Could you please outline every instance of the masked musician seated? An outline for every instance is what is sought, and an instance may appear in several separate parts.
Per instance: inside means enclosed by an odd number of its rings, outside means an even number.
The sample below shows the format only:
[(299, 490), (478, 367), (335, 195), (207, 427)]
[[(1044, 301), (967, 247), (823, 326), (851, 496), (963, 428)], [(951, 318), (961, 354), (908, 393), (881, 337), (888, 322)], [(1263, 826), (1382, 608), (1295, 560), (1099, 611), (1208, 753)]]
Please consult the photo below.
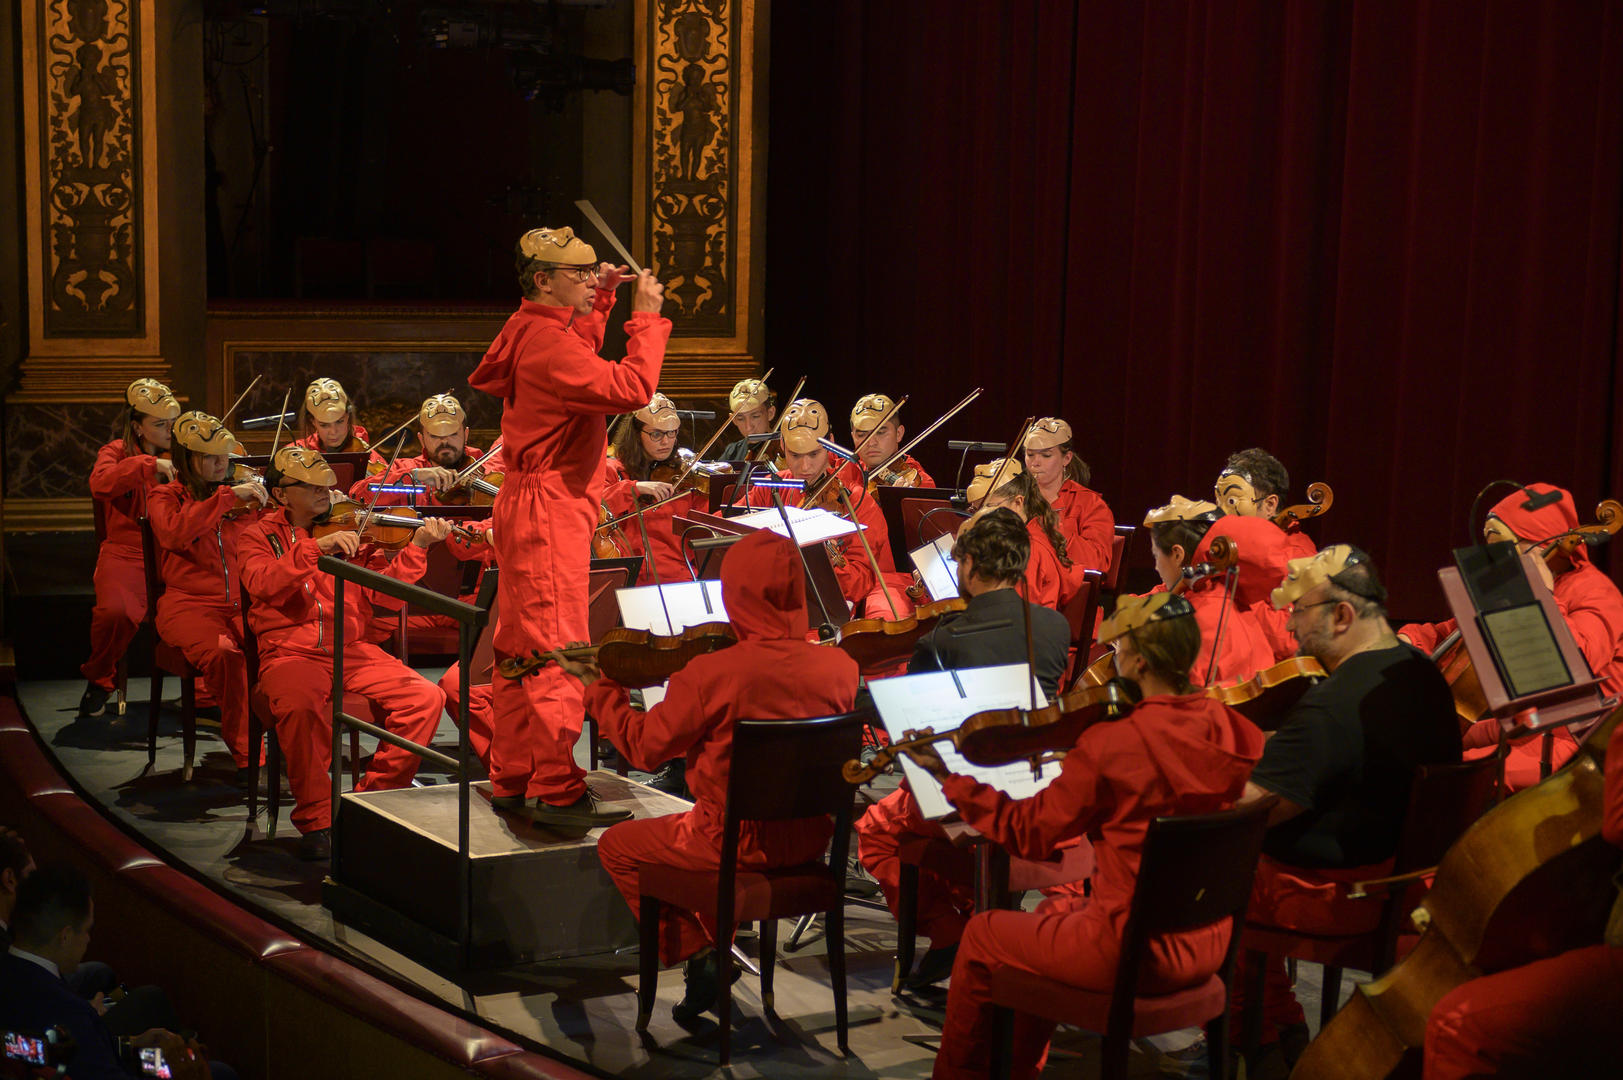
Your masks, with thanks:
[[(895, 569), (888, 538), (888, 527), (877, 504), (862, 488), (850, 489), (831, 476), (830, 452), (819, 440), (828, 437), (831, 427), (825, 407), (813, 399), (798, 399), (787, 408), (783, 424), (782, 439), (787, 465), (778, 475), (780, 479), (801, 481), (808, 488), (826, 477), (830, 477), (819, 502), (822, 508), (847, 517), (847, 502), (838, 497), (839, 488), (845, 491), (857, 524), (865, 527), (866, 550), (855, 534), (829, 541), (830, 558), (844, 598), (851, 605), (853, 617), (862, 617), (866, 607), (869, 617), (891, 617), (888, 609), (882, 613), (868, 606), (868, 599), (880, 587), (879, 573)], [(751, 487), (746, 500), (751, 507), (773, 507), (775, 494), (782, 497), (785, 506), (802, 506), (805, 491)]]
[[(296, 803), (292, 817), (301, 834), (300, 857), (326, 859), (330, 850), (331, 790), (329, 777), (334, 626), (334, 578), (316, 566), (321, 555), (336, 555), (405, 582), (416, 581), (426, 566), (426, 549), (449, 535), (450, 522), (427, 517), (411, 541), (396, 556), (349, 530), (314, 537), (311, 529), (331, 517), (333, 472), (321, 454), (297, 445), (279, 449), (265, 473), (275, 507), (239, 540), (242, 584), (252, 600), (248, 621), (258, 640), (260, 659), (259, 688), (269, 700)], [(345, 688), (383, 707), (387, 728), (423, 746), (431, 740), (443, 712), (444, 693), (413, 670), (363, 638), (372, 618), (372, 599), (367, 589), (351, 586), (345, 589), (343, 674)], [(415, 774), (419, 758), (404, 750), (381, 743), (356, 790), (377, 790), (407, 786)]]
[[(1238, 573), (1233, 584), (1220, 572), (1183, 586), (1183, 593), (1192, 605), (1201, 629), (1201, 652), (1191, 669), (1191, 678), (1199, 685), (1219, 685), (1246, 679), (1272, 664), (1275, 656), (1258, 622), (1243, 610), (1237, 599)], [(1167, 505), (1148, 512), (1142, 522), (1149, 531), (1155, 568), (1163, 590), (1173, 590), (1184, 580), (1185, 571), (1208, 563), (1212, 542), (1224, 532), (1213, 528), (1220, 519), (1216, 507), (1207, 501), (1195, 502), (1175, 494)], [(1242, 559), (1247, 544), (1238, 542)]]
[[(1023, 600), (1021, 590), (1032, 545), (1028, 528), (1011, 509), (999, 508), (979, 512), (962, 527), (952, 548), (962, 594), (969, 603), (962, 613), (946, 616), (917, 642), (907, 673), (953, 670), (1027, 662), (1026, 619), (1030, 618), (1032, 655), (1039, 684), (1050, 701), (1057, 697), (1059, 680), (1066, 667), (1070, 634), (1068, 622), (1054, 610)], [(918, 928), (932, 943), (908, 985), (918, 987), (941, 981), (950, 971), (957, 944), (972, 907), (970, 862), (966, 853), (955, 873), (944, 875), (922, 867), (918, 898)], [(856, 824), (859, 861), (880, 884), (894, 915), (900, 879), (899, 848), (904, 841), (919, 837), (947, 838), (939, 823), (924, 818), (907, 783), (868, 809)]]
[[(1417, 767), (1460, 761), (1460, 741), (1449, 689), (1435, 666), (1422, 654), (1398, 640), (1385, 616), (1386, 592), (1368, 555), (1344, 543), (1290, 562), (1290, 573), (1271, 597), (1276, 608), (1288, 610), (1301, 655), (1318, 659), (1330, 676), (1305, 693), (1271, 736), (1246, 788), (1246, 801), (1274, 794), (1281, 800), (1271, 815), (1248, 918), (1255, 923), (1311, 933), (1357, 933), (1375, 927), (1382, 907), (1378, 899), (1347, 900), (1344, 885), (1390, 872)], [(1280, 957), (1270, 957), (1263, 1003), (1264, 1043), (1278, 1041), (1288, 1063), (1293, 1062), (1307, 1038), (1303, 1012), (1291, 992)], [(1236, 1019), (1240, 1016), (1242, 980), (1231, 991)]]
[(1114, 546), (1114, 516), (1101, 495), (1086, 486), (1091, 480), (1091, 469), (1074, 451), (1072, 429), (1066, 421), (1051, 416), (1036, 421), (1028, 432), (1024, 446), (1024, 464), (1045, 500), (1052, 506), (1058, 517), (1058, 531), (1065, 539), (1069, 557), (1084, 569), (1110, 570)]
[(1026, 595), (1030, 601), (1058, 610), (1082, 588), (1084, 567), (1070, 559), (1066, 539), (1060, 534), (1058, 516), (1019, 461), (1004, 457), (977, 466), (966, 490), (966, 498), (972, 510), (1008, 508), (1026, 524), (1030, 540), (1030, 555), (1025, 573)]
[[(345, 453), (365, 451), (368, 447), (368, 432), (357, 420), (355, 406), (346, 391), (338, 381), (330, 378), (317, 378), (307, 388), (303, 407), (300, 412), (301, 438), (298, 444), (321, 453)], [(378, 466), (385, 464), (385, 459), (374, 450), (369, 461)]]
[[(1591, 563), (1586, 547), (1580, 544), (1569, 553), (1556, 551), (1542, 561), (1557, 606), (1591, 670), (1602, 680), (1606, 695), (1623, 695), (1623, 596), (1610, 578)], [(1522, 553), (1543, 552), (1579, 523), (1571, 493), (1552, 485), (1532, 484), (1499, 501), (1491, 510), (1483, 528), (1486, 543), (1513, 542)], [(1522, 790), (1542, 780), (1543, 735), (1512, 743), (1505, 762), (1505, 782), (1510, 791)], [(1402, 627), (1398, 635), (1430, 655), (1456, 628), (1455, 621), (1434, 624), (1410, 624)], [(1499, 724), (1492, 718), (1478, 721), (1465, 733), (1464, 742), (1470, 757), (1494, 752), (1499, 736)], [(1553, 732), (1551, 766), (1556, 769), (1572, 756), (1584, 729), (1560, 728)]]
[[(620, 423), (607, 457), (608, 482), (602, 499), (610, 514), (619, 517), (649, 502), (661, 502), (675, 493), (670, 481), (653, 479), (656, 471), (679, 478), (693, 456), (689, 452), (685, 458), (679, 442), (681, 419), (672, 401), (662, 393), (655, 393), (647, 405), (631, 414), (628, 421)], [(638, 583), (644, 585), (693, 579), (674, 519), (696, 509), (695, 496), (688, 493), (620, 523), (631, 554), (643, 557)]]
[(906, 436), (906, 428), (900, 423), (894, 401), (884, 394), (874, 393), (861, 397), (850, 411), (850, 444), (857, 457), (841, 466), (838, 474), (848, 487), (855, 488), (869, 484), (935, 488), (935, 482), (912, 455), (906, 455), (891, 464), (882, 476), (873, 472), (898, 451)]
[(236, 765), (239, 784), (246, 779), (248, 759), (248, 687), (240, 593), (239, 544), (244, 533), (255, 526), (269, 495), (259, 479), (233, 483), (228, 478), (231, 454), (239, 450), (235, 439), (218, 419), (200, 412), (187, 412), (178, 417), (174, 429), (176, 481), (154, 489), (148, 500), (148, 517), (160, 552), (159, 566), (165, 589), (157, 604), (156, 629), (163, 640), (183, 652), (188, 662), (203, 672), (203, 682), (221, 709), (221, 735)]
[[(843, 652), (806, 643), (807, 615), (804, 575), (794, 545), (773, 533), (760, 530), (729, 548), (721, 572), (722, 597), (739, 644), (695, 659), (670, 679), (664, 699), (644, 713), (633, 712), (627, 690), (601, 674), (594, 661), (560, 661), (565, 670), (585, 684), (585, 708), (599, 720), (599, 728), (633, 767), (650, 771), (683, 754), (696, 806), (684, 813), (612, 825), (597, 841), (600, 860), (635, 915), (639, 913), (638, 867), (658, 863), (696, 871), (719, 868), (733, 724), (740, 719), (793, 719), (848, 713), (854, 705), (858, 681), (857, 664)], [(685, 960), (686, 994), (673, 1010), (679, 1020), (691, 1021), (716, 1004), (719, 965), (713, 951), (731, 943), (694, 913), (665, 906), (661, 913), (660, 960), (666, 966)], [(821, 857), (831, 835), (831, 822), (821, 818), (742, 824), (737, 863), (741, 871), (796, 865)]]
[[(1260, 448), (1251, 448), (1230, 454), (1214, 485), (1215, 502), (1223, 514), (1263, 518), (1271, 522), (1283, 508), (1283, 500), (1288, 495), (1289, 477), (1286, 468), (1279, 460)], [(1301, 531), (1299, 524), (1293, 521), (1281, 530), (1288, 538), (1290, 557), (1310, 557), (1317, 549), (1313, 541)]]
[(729, 409), (733, 416), (733, 423), (741, 438), (727, 444), (719, 456), (720, 460), (738, 462), (744, 461), (760, 445), (749, 441), (749, 436), (767, 433), (773, 429), (773, 423), (777, 418), (776, 395), (761, 379), (749, 378), (737, 382), (729, 394)]
[[(1191, 605), (1179, 595), (1124, 596), (1112, 616), (1101, 624), (1098, 640), (1114, 647), (1117, 675), (1136, 684), (1144, 698), (1125, 718), (1089, 727), (1066, 754), (1059, 775), (1037, 795), (1019, 801), (992, 787), (950, 772), (930, 746), (908, 752), (942, 783), (944, 793), (966, 823), (1019, 857), (1041, 860), (1062, 842), (1085, 835), (1092, 839), (1097, 866), (1090, 897), (1072, 892), (1047, 898), (1035, 912), (988, 910), (968, 920), (953, 968), (940, 1048), (933, 1073), (936, 1078), (985, 1077), (992, 1063), (990, 981), (993, 970), (1011, 967), (1086, 990), (1107, 992), (1113, 987), (1121, 942), (1148, 826), (1155, 817), (1216, 812), (1233, 806), (1263, 748), (1263, 735), (1244, 717), (1193, 688), (1188, 674), (1200, 651), (1200, 629)], [(1202, 983), (1221, 968), (1231, 930), (1226, 921), (1153, 939), (1139, 981), (1140, 994), (1165, 994)], [(1041, 1072), (1053, 1022), (1016, 1013), (1010, 1073), (1019, 1078)]]

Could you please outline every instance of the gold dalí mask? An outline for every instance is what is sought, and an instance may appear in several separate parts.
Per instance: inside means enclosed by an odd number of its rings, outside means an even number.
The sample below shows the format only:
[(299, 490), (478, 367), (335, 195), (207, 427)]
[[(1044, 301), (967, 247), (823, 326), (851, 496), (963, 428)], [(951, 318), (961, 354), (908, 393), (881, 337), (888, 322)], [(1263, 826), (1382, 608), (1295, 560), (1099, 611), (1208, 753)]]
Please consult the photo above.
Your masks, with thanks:
[(771, 391), (761, 379), (746, 379), (736, 383), (729, 396), (729, 409), (734, 412), (748, 412), (766, 405)]
[(557, 228), (537, 228), (525, 233), (519, 241), (519, 250), (525, 257), (553, 265), (576, 267), (594, 267), (599, 265), (594, 249), (576, 236), (569, 226)]
[(1484, 538), (1487, 543), (1499, 543), (1504, 542), (1519, 543), (1521, 538), (1500, 518), (1490, 515), (1486, 520), (1483, 528)]
[(300, 445), (291, 445), (278, 450), (274, 456), (272, 465), (284, 477), (321, 488), (331, 488), (337, 484), (336, 475), (320, 453), (313, 449)]
[(162, 420), (174, 420), (181, 414), (181, 408), (168, 386), (154, 379), (142, 378), (131, 383), (127, 389), (126, 396), (127, 404), (138, 413)]
[(1287, 574), (1280, 585), (1271, 592), (1270, 600), (1275, 610), (1282, 610), (1319, 586), (1330, 581), (1349, 567), (1362, 561), (1349, 544), (1337, 544), (1323, 549), (1312, 556), (1289, 560)]
[(1051, 449), (1069, 444), (1072, 440), (1072, 429), (1066, 421), (1052, 417), (1045, 417), (1036, 421), (1029, 430), (1025, 443), (1025, 449), (1034, 451)]
[(347, 415), (350, 407), (350, 401), (343, 387), (336, 380), (329, 378), (318, 378), (307, 387), (305, 399), (307, 411), (318, 421), (328, 423), (336, 421)]
[(241, 453), (239, 444), (219, 419), (205, 413), (194, 411), (183, 414), (177, 419), (173, 429), (173, 439), (186, 449), (195, 453), (207, 455), (237, 455)]
[(1218, 513), (1218, 507), (1211, 502), (1190, 500), (1176, 493), (1167, 504), (1147, 512), (1142, 524), (1146, 527), (1159, 522), (1193, 521), (1203, 518), (1215, 519)]
[(800, 454), (812, 453), (820, 446), (818, 440), (828, 436), (831, 424), (823, 404), (812, 399), (798, 399), (789, 406), (785, 413), (782, 440), (787, 450)]
[(1023, 474), (1025, 469), (1018, 460), (1010, 458), (1000, 458), (975, 467), (971, 480), (966, 489), (966, 499), (972, 505), (983, 501), (995, 488), (1000, 488), (1015, 478)]
[(891, 414), (891, 421), (896, 418), (892, 412), (895, 402), (884, 394), (875, 393), (866, 395), (858, 400), (851, 410), (850, 421), (852, 432), (863, 433), (873, 430), (887, 414)]
[(681, 418), (678, 414), (672, 401), (662, 393), (656, 393), (646, 406), (634, 412), (634, 417), (647, 431), (664, 432), (678, 430), (681, 425)]
[(1260, 516), (1258, 505), (1260, 500), (1249, 476), (1240, 472), (1224, 472), (1219, 477), (1214, 487), (1217, 506), (1224, 515)]
[(437, 437), (442, 437), (454, 434), (462, 429), (466, 423), (466, 416), (458, 399), (448, 394), (441, 394), (427, 399), (420, 408), (419, 423), (422, 431)]
[(1114, 610), (1109, 617), (1101, 621), (1097, 635), (1097, 643), (1107, 645), (1121, 637), (1151, 623), (1194, 615), (1194, 610), (1188, 599), (1168, 592), (1162, 592), (1144, 595), (1124, 595), (1120, 597)]

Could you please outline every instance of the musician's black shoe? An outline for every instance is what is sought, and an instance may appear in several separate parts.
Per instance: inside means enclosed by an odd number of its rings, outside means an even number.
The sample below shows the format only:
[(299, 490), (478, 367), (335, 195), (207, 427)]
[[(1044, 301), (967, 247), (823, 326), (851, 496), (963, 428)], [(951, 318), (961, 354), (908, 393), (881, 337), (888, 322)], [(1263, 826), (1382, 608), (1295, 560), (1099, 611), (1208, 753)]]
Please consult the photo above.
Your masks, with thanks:
[(938, 948), (934, 947), (930, 948), (919, 962), (915, 969), (903, 983), (904, 989), (917, 990), (936, 985), (950, 976), (958, 949), (957, 943), (950, 946)]
[(1302, 1055), (1311, 1039), (1306, 1022), (1279, 1025), (1279, 1045), (1287, 1065), (1293, 1066)]
[(79, 703), (76, 718), (88, 718), (102, 716), (105, 711), (106, 703), (111, 695), (111, 691), (105, 690), (93, 683), (88, 683)]
[(498, 796), (492, 795), (489, 802), (494, 810), (528, 815), (529, 805), (527, 798), (523, 795), (511, 796)]
[(646, 785), (662, 792), (683, 798), (690, 798), (685, 781), (685, 759), (675, 759), (665, 764), (646, 781)]
[(300, 860), (313, 862), (331, 860), (331, 829), (327, 828), (312, 831), (301, 836), (296, 854)]
[[(672, 1009), (672, 1015), (680, 1024), (691, 1025), (707, 1012), (719, 1015), (716, 1008), (720, 984), (720, 964), (718, 952), (711, 950), (701, 956), (687, 960), (684, 967), (685, 992), (683, 997)], [(736, 981), (740, 973), (736, 964), (730, 968), (730, 981)]]
[(611, 825), (629, 819), (632, 815), (630, 810), (600, 807), (594, 794), (589, 789), (572, 803), (562, 806), (547, 803), (538, 798), (528, 812), (533, 820), (542, 826), (555, 827), (564, 830), (587, 830)]

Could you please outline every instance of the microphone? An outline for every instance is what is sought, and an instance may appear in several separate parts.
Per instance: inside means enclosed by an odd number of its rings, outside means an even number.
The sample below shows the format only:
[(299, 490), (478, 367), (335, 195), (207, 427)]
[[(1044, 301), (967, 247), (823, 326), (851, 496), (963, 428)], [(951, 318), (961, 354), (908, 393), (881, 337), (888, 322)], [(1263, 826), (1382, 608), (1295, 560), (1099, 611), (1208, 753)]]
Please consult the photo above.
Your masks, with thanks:
[(752, 434), (746, 437), (748, 442), (754, 444), (768, 442), (777, 439), (779, 436), (778, 431), (774, 431)]
[(274, 428), (280, 423), (290, 424), (298, 419), (298, 413), (290, 411), (280, 415), (272, 415), (245, 419), (239, 422), (238, 427), (244, 430), (258, 430)]
[(826, 437), (820, 437), (817, 441), (822, 446), (837, 457), (847, 461), (852, 461), (856, 460), (856, 455), (846, 450)]
[(999, 453), (1006, 450), (1008, 444), (1001, 442), (967, 441), (962, 440), (948, 440), (947, 448), (953, 451)]
[(679, 416), (691, 420), (714, 420), (717, 414), (714, 410), (682, 410), (678, 409), (673, 411)]
[(1561, 491), (1555, 490), (1543, 492), (1534, 492), (1528, 488), (1524, 488), (1529, 494), (1529, 498), (1520, 505), (1522, 509), (1532, 512), (1559, 503), (1562, 499)]

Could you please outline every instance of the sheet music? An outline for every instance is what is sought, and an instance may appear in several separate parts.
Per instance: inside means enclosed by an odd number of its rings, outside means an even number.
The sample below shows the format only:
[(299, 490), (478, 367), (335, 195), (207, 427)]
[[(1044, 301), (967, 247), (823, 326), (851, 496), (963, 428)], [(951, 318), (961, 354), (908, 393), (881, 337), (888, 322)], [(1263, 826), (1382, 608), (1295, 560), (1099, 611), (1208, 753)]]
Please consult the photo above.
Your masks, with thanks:
[(936, 601), (954, 598), (960, 595), (956, 562), (951, 555), (951, 550), (956, 538), (949, 534), (942, 534), (932, 542), (909, 552), (910, 557), (921, 576), (931, 600)]
[[(1028, 664), (1013, 664), (945, 672), (930, 672), (869, 681), (868, 685), (883, 723), (892, 741), (900, 741), (907, 730), (929, 727), (938, 733), (957, 729), (969, 716), (991, 709), (1031, 707), (1034, 682)], [(1029, 797), (1047, 786), (1059, 772), (1057, 764), (1045, 767), (1041, 779), (1034, 779), (1027, 761), (992, 768), (970, 765), (947, 740), (933, 744), (950, 770), (993, 786), (1017, 799)], [(925, 819), (939, 819), (954, 811), (936, 779), (902, 754), (901, 764)], [(1039, 709), (1048, 703), (1039, 686), (1034, 696)]]
[[(785, 510), (793, 527), (794, 538), (802, 546), (855, 533), (860, 528), (865, 528), (820, 508), (786, 507)], [(778, 509), (774, 507), (733, 518), (732, 523), (754, 529), (765, 529), (786, 537), (790, 536)]]
[(647, 630), (662, 636), (671, 636), (691, 626), (712, 622), (728, 622), (719, 581), (701, 580), (692, 582), (680, 582), (662, 585), (618, 589), (616, 595), (623, 625), (628, 629)]

